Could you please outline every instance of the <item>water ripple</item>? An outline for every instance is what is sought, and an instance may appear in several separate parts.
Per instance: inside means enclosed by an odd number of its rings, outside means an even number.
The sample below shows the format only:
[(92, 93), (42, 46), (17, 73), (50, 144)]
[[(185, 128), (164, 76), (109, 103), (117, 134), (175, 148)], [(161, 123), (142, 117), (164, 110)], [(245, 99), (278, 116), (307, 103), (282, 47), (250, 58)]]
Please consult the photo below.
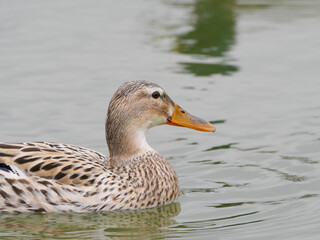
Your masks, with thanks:
[(252, 164), (247, 164), (245, 165), (241, 165), (238, 167), (253, 167), (265, 170), (269, 172), (272, 172), (278, 174), (282, 179), (293, 182), (300, 182), (305, 181), (309, 178), (305, 176), (300, 176), (292, 174), (289, 174), (276, 169), (266, 167), (262, 167), (258, 165)]

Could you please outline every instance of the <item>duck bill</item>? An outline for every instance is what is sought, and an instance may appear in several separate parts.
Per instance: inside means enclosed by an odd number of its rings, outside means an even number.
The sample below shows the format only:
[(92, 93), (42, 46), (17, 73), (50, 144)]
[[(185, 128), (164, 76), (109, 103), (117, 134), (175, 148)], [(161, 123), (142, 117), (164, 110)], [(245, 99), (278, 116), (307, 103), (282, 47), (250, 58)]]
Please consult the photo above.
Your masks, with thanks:
[(192, 115), (188, 113), (175, 103), (174, 104), (175, 108), (172, 117), (168, 117), (167, 120), (167, 124), (170, 125), (176, 126), (185, 127), (193, 129), (200, 131), (211, 132), (215, 132), (216, 128), (213, 125), (206, 121), (202, 119)]

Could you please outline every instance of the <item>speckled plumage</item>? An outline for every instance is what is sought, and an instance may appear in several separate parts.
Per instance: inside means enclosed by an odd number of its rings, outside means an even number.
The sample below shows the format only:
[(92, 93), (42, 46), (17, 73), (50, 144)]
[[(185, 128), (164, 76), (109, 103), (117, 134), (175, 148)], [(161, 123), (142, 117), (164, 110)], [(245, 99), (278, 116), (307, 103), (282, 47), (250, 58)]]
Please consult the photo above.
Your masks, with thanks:
[[(105, 211), (148, 208), (165, 204), (174, 201), (180, 194), (178, 178), (174, 170), (167, 160), (149, 146), (146, 142), (144, 136), (147, 129), (156, 125), (165, 124), (166, 118), (172, 118), (174, 103), (159, 86), (148, 82), (140, 81), (125, 83), (119, 88), (110, 102), (106, 124), (106, 132), (110, 155), (110, 158), (87, 148), (58, 143), (42, 142), (16, 143), (0, 143), (0, 163), (18, 168), (20, 173), (0, 170), (0, 211), (13, 212), (78, 212)], [(149, 96), (151, 91), (161, 91), (161, 97), (157, 100)]]
[(7, 159), (6, 163), (17, 166), (25, 172), (27, 176), (23, 177), (0, 171), (0, 210), (10, 212), (23, 212), (27, 211), (42, 212), (65, 212), (104, 211), (123, 209), (134, 209), (157, 206), (172, 201), (179, 196), (179, 184), (174, 170), (164, 158), (155, 152), (148, 152), (127, 161), (126, 163), (116, 167), (108, 167), (108, 158), (89, 149), (62, 144), (44, 143), (0, 144), (0, 152), (1, 160)]

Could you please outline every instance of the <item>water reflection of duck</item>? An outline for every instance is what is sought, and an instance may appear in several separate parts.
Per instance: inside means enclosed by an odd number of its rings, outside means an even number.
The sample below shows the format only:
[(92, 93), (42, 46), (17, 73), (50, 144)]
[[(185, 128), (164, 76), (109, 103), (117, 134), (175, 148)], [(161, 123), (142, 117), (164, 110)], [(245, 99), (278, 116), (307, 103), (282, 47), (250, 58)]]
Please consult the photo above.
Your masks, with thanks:
[(178, 224), (173, 218), (179, 214), (181, 205), (177, 202), (155, 208), (133, 211), (122, 211), (104, 212), (90, 213), (68, 214), (58, 214), (54, 213), (46, 214), (34, 214), (28, 213), (20, 214), (17, 219), (17, 215), (7, 214), (0, 214), (0, 231), (5, 238), (6, 232), (11, 237), (13, 232), (17, 236), (25, 236), (33, 239), (41, 237), (50, 238), (51, 236), (60, 237), (67, 237), (75, 239), (88, 238), (92, 239), (109, 238), (115, 239), (119, 238), (124, 239), (149, 239), (157, 237), (163, 237), (164, 233), (167, 236), (169, 232), (175, 232), (174, 228), (168, 229), (166, 227)]
[(112, 98), (109, 107), (106, 122), (106, 137), (110, 154), (109, 158), (99, 153), (86, 148), (58, 143), (40, 142), (35, 142), (16, 144), (0, 143), (0, 162), (3, 163), (0, 172), (0, 211), (17, 212), (31, 211), (38, 212), (63, 212), (106, 211), (124, 209), (137, 209), (154, 207), (174, 201), (180, 194), (178, 179), (175, 172), (171, 165), (158, 153), (149, 146), (145, 138), (146, 131), (153, 126), (165, 124), (188, 127), (196, 130), (212, 132), (216, 130), (210, 123), (189, 114), (171, 100), (164, 90), (155, 84), (143, 81), (134, 81), (123, 84), (116, 92)]

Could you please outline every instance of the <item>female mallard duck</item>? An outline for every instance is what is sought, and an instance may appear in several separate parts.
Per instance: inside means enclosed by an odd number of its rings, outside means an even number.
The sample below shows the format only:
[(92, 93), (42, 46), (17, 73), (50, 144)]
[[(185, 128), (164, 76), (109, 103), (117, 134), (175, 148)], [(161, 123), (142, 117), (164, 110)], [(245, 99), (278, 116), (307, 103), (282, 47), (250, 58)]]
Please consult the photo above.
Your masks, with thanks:
[(164, 124), (186, 127), (201, 131), (213, 132), (216, 128), (209, 123), (189, 114), (169, 98), (165, 91), (156, 84), (144, 81), (133, 81), (122, 84), (113, 96), (109, 105), (106, 122), (106, 138), (110, 154), (109, 158), (95, 151), (85, 148), (66, 144), (45, 142), (12, 143), (0, 143), (0, 211), (13, 212), (74, 212), (103, 211), (150, 208), (172, 202), (179, 196), (180, 190), (177, 176), (171, 165), (158, 153), (149, 146), (145, 138), (146, 131), (151, 127)]

